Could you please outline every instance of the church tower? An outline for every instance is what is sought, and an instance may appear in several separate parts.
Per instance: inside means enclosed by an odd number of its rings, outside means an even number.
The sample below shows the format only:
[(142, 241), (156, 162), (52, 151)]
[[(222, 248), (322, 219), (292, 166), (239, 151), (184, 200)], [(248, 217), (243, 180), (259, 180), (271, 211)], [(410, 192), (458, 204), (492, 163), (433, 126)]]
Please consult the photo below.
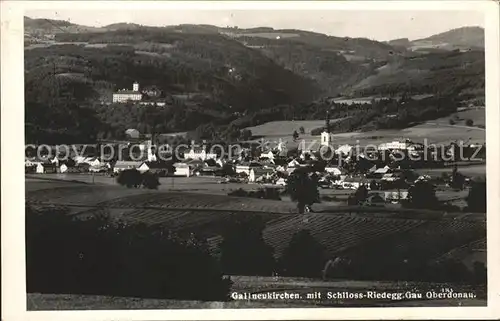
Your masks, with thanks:
[(323, 132), (321, 134), (321, 146), (331, 146), (331, 145), (333, 142), (333, 136), (330, 132), (330, 121), (329, 112), (327, 109), (325, 123), (325, 128)]

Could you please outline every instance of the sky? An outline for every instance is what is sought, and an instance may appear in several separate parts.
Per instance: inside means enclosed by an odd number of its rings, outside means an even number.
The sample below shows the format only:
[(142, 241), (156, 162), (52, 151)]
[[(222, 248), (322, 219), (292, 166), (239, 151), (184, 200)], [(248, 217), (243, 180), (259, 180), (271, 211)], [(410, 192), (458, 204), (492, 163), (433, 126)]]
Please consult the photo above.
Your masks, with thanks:
[(334, 36), (360, 37), (383, 41), (400, 38), (408, 38), (412, 40), (423, 38), (452, 29), (467, 26), (485, 26), (483, 11), (421, 11), (410, 10), (401, 11), (321, 10), (312, 10), (308, 11), (298, 10), (200, 10), (186, 9), (178, 10), (174, 9), (156, 10), (147, 9), (141, 10), (102, 10), (27, 10), (25, 15), (31, 18), (41, 18), (65, 20), (78, 24), (97, 27), (120, 22), (136, 23), (141, 25), (158, 26), (186, 24), (209, 24), (219, 26), (236, 26), (240, 28), (261, 27), (272, 27), (276, 29), (299, 29), (327, 34)]

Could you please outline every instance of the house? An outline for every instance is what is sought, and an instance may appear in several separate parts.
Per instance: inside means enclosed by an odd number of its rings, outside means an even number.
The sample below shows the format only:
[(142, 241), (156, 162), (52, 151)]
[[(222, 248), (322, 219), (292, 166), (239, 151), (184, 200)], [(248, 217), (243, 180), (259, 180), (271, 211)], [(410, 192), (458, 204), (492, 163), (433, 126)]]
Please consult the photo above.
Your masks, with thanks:
[(184, 154), (184, 158), (187, 159), (198, 160), (215, 159), (218, 157), (215, 153), (207, 153), (205, 149), (203, 148), (196, 147), (192, 147), (188, 152)]
[(43, 174), (52, 173), (56, 173), (57, 171), (57, 167), (55, 164), (51, 163), (39, 163), (36, 165), (36, 169), (35, 172), (38, 173)]
[(129, 169), (136, 169), (142, 165), (142, 162), (134, 161), (117, 161), (114, 166), (113, 168), (113, 172), (116, 173), (118, 173), (124, 170)]
[(351, 153), (353, 147), (350, 145), (346, 144), (338, 147), (335, 151), (338, 155), (339, 154), (347, 155)]
[(382, 168), (377, 168), (374, 172), (374, 174), (378, 174), (382, 175), (382, 176), (386, 174), (390, 171), (390, 167), (386, 165)]
[(369, 190), (369, 181), (361, 177), (347, 177), (342, 180), (341, 181), (341, 185), (343, 189), (358, 189), (361, 185), (365, 185)]
[(386, 202), (399, 202), (399, 201), (408, 199), (408, 191), (406, 190), (400, 189), (402, 190), (390, 191), (385, 191), (384, 193), (384, 197)]
[(250, 175), (250, 172), (252, 168), (260, 168), (263, 166), (259, 163), (255, 162), (245, 163), (247, 162), (235, 166), (235, 171), (237, 174), (244, 173), (247, 175)]
[(274, 160), (275, 156), (273, 152), (271, 151), (266, 152), (268, 153), (261, 153), (260, 157), (258, 158), (264, 159), (268, 159), (272, 161)]
[(388, 174), (384, 174), (381, 179), (384, 181), (392, 182), (397, 180), (399, 179), (399, 175), (398, 175), (391, 173), (386, 173)]
[(379, 151), (392, 150), (407, 150), (411, 151), (420, 150), (423, 148), (423, 145), (410, 142), (411, 141), (408, 140), (404, 141), (396, 141), (385, 143), (379, 145), (378, 148)]
[(161, 162), (154, 162), (146, 161), (148, 162), (143, 162), (137, 169), (140, 173), (148, 172), (156, 174), (160, 176), (166, 176), (174, 173), (169, 173), (169, 165)]
[(59, 166), (59, 172), (62, 173), (80, 173), (82, 169), (81, 167), (73, 166), (71, 166), (67, 164), (64, 163)]
[(114, 103), (121, 103), (129, 101), (141, 101), (143, 96), (141, 92), (139, 90), (139, 83), (134, 81), (132, 90), (125, 90), (127, 89), (120, 90), (116, 91), (118, 92), (113, 93), (113, 99), (112, 99)]
[(90, 169), (90, 165), (87, 163), (83, 163), (79, 164), (75, 164), (77, 165), (74, 167), (76, 167), (78, 172), (88, 172)]
[(89, 172), (96, 173), (103, 173), (108, 171), (109, 170), (108, 166), (104, 165), (100, 165), (96, 166), (90, 166), (89, 168)]
[(185, 163), (176, 163), (174, 164), (175, 170), (174, 176), (179, 176), (190, 177), (191, 175), (191, 169), (189, 165)]
[(274, 173), (274, 169), (266, 168), (253, 168), (250, 170), (249, 177), (249, 182), (255, 182), (259, 180), (261, 178), (270, 178), (273, 173)]
[(338, 167), (327, 166), (326, 168), (325, 166), (325, 171), (330, 174), (334, 176), (339, 176), (343, 173), (342, 172)]
[(385, 200), (384, 197), (377, 193), (378, 194), (373, 194), (369, 196), (368, 197), (365, 202), (366, 205), (371, 206), (382, 206), (385, 204)]
[(136, 129), (127, 129), (125, 132), (126, 136), (130, 137), (128, 138), (138, 139), (140, 136), (140, 132)]

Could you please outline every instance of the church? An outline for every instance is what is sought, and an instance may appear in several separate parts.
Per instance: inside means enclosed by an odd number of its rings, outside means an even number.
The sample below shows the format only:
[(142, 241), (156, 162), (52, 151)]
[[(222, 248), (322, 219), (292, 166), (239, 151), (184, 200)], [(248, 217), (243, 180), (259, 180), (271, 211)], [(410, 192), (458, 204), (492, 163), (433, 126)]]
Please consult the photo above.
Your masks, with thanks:
[(323, 146), (328, 146), (333, 147), (333, 135), (330, 131), (330, 123), (329, 112), (328, 110), (326, 114), (326, 118), (325, 122), (326, 122), (324, 131), (321, 134), (321, 144), (320, 148)]

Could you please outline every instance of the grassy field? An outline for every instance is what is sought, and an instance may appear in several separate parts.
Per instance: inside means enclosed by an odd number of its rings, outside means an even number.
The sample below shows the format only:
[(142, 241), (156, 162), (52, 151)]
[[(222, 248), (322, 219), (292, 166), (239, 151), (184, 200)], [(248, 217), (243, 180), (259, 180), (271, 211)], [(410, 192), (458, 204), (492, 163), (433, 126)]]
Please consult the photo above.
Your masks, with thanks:
[[(473, 120), (475, 125), (480, 125), (485, 123), (484, 118), (484, 110), (480, 109), (476, 110), (467, 110), (456, 113), (457, 117), (463, 120), (457, 121), (455, 125), (449, 125), (449, 117), (455, 117), (455, 114), (448, 117), (426, 122), (415, 126), (399, 130), (380, 130), (365, 132), (357, 132), (339, 133), (333, 135), (333, 145), (337, 146), (345, 144), (366, 146), (371, 144), (376, 145), (390, 141), (409, 139), (416, 142), (431, 144), (448, 144), (452, 142), (461, 141), (485, 142), (486, 136), (484, 129), (476, 127), (469, 127), (464, 124), (465, 120), (469, 118)], [(277, 144), (280, 140), (286, 142), (287, 148), (291, 149), (303, 144), (313, 150), (320, 148), (320, 136), (313, 136), (310, 134), (311, 130), (324, 126), (324, 120), (316, 120), (314, 121), (274, 121), (248, 128), (251, 130), (253, 135), (268, 141), (273, 146)], [(305, 128), (305, 133), (299, 135), (299, 139), (294, 142), (292, 135), (296, 129), (298, 133), (301, 126)]]
[(274, 121), (268, 122), (257, 126), (251, 127), (246, 128), (250, 130), (254, 136), (273, 137), (279, 137), (286, 136), (292, 138), (293, 131), (297, 131), (299, 134), (299, 128), (304, 126), (305, 134), (310, 134), (311, 130), (321, 127), (325, 125), (325, 120), (297, 120), (293, 121)]
[(449, 120), (452, 119), (454, 120), (456, 125), (465, 126), (465, 121), (470, 118), (473, 122), (473, 126), (481, 125), (484, 126), (486, 125), (485, 114), (485, 108), (477, 108), (475, 109), (471, 109), (460, 111), (449, 116), (450, 117), (439, 118), (432, 122), (445, 125), (449, 125)]

